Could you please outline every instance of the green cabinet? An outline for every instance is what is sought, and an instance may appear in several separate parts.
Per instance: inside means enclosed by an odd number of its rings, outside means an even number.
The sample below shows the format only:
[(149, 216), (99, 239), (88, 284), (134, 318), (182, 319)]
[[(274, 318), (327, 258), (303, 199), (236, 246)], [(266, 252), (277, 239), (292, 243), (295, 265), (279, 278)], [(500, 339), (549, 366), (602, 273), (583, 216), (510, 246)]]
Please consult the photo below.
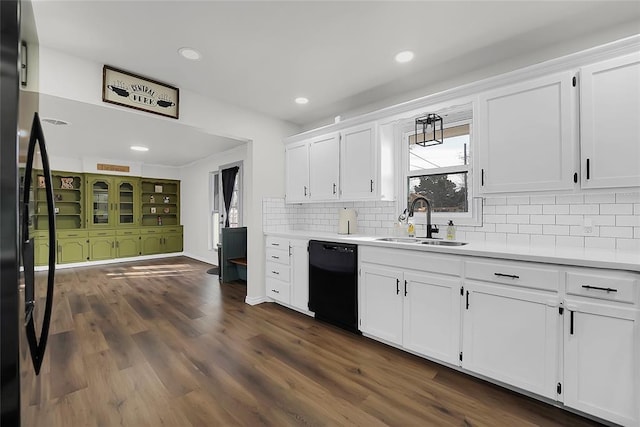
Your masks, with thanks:
[(70, 263), (83, 262), (89, 260), (89, 254), (88, 233), (84, 230), (77, 230), (73, 231), (61, 231), (57, 233), (57, 263)]
[(87, 175), (86, 186), (88, 194), (87, 201), (87, 208), (88, 216), (86, 220), (89, 227), (96, 228), (111, 228), (125, 226), (139, 226), (139, 178), (98, 175)]
[(172, 227), (141, 228), (141, 251), (143, 255), (149, 255), (163, 253), (181, 252), (183, 249), (183, 237), (182, 226), (176, 226)]
[(140, 181), (142, 202), (141, 200), (141, 208), (142, 212), (141, 221), (141, 226), (174, 226), (179, 225), (179, 202), (180, 196), (179, 192), (180, 188), (179, 181), (142, 178)]
[(35, 265), (39, 266), (48, 264), (49, 250), (49, 235), (48, 231), (41, 231), (39, 232), (34, 232), (30, 235), (34, 242), (34, 259)]
[(102, 231), (89, 231), (89, 254), (90, 260), (103, 260), (115, 258), (115, 244), (116, 238), (114, 230), (106, 230)]
[(116, 239), (115, 243), (116, 249), (116, 258), (129, 257), (137, 256), (142, 254), (140, 249), (141, 243), (140, 229), (129, 229), (125, 230), (116, 230)]
[[(76, 229), (83, 228), (83, 175), (75, 173), (54, 171), (51, 174), (53, 188), (54, 202), (54, 208), (56, 219), (56, 230)], [(44, 178), (41, 171), (36, 171), (33, 183), (34, 189), (33, 193), (34, 209), (34, 216), (35, 220), (33, 225), (36, 230), (46, 230), (48, 227), (48, 218), (46, 194), (44, 186)]]

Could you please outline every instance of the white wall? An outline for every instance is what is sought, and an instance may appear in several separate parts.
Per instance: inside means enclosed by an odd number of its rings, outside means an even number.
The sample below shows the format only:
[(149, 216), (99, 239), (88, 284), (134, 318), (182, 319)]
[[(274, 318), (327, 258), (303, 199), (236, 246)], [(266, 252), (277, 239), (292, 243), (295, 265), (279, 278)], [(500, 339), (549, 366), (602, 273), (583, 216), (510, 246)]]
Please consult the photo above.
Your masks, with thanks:
[[(248, 141), (245, 165), (245, 200), (246, 224), (248, 228), (248, 270), (247, 301), (252, 302), (260, 301), (264, 296), (264, 238), (262, 232), (262, 196), (280, 197), (284, 196), (284, 155), (283, 138), (298, 132), (299, 128), (291, 124), (209, 98), (185, 89), (180, 89), (180, 123), (200, 128), (210, 133)], [(69, 99), (116, 108), (122, 108), (101, 101), (102, 70), (103, 64), (75, 57), (40, 45), (40, 92)], [(192, 204), (194, 197), (190, 195), (188, 199), (183, 199), (182, 210), (182, 222), (186, 229), (205, 229), (208, 225), (208, 205), (203, 212), (201, 204)], [(185, 248), (201, 248), (207, 237), (204, 233), (188, 234), (185, 239)], [(208, 199), (208, 185), (197, 192), (204, 199)], [(190, 175), (189, 167), (184, 167), (181, 174)], [(134, 110), (124, 109), (138, 115)]]

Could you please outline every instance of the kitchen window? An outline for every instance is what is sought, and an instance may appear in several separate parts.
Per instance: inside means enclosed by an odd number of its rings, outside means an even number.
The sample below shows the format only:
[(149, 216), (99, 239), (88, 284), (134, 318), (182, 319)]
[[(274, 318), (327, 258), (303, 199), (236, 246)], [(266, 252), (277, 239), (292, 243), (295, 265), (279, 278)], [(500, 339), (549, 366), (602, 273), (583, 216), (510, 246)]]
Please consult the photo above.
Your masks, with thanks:
[[(472, 193), (472, 178), (471, 157), (473, 140), (472, 135), (472, 112), (470, 106), (462, 110), (438, 113), (444, 119), (443, 143), (424, 147), (416, 143), (416, 136), (413, 130), (406, 129), (403, 135), (404, 159), (404, 192), (408, 206), (418, 196), (424, 196), (431, 202), (433, 223), (444, 224), (449, 220), (466, 224), (475, 223), (474, 201)], [(416, 223), (425, 223), (425, 215), (415, 215)], [(415, 208), (418, 212), (426, 210), (425, 206)], [(423, 135), (418, 134), (418, 142)]]

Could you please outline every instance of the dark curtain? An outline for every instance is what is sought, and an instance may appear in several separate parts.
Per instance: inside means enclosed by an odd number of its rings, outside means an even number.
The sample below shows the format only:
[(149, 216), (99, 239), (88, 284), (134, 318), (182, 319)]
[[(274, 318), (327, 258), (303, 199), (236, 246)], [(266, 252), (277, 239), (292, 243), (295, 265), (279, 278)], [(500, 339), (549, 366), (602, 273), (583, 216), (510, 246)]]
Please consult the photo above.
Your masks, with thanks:
[(231, 202), (234, 187), (236, 176), (239, 170), (238, 166), (222, 170), (222, 181), (223, 197), (225, 208), (225, 227), (229, 227), (229, 210)]

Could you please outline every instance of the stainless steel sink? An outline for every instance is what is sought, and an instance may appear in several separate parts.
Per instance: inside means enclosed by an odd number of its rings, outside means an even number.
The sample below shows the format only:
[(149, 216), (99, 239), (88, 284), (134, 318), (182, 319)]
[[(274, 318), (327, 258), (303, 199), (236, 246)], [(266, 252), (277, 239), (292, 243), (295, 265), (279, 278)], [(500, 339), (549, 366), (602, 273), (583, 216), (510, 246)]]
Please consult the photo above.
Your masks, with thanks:
[(380, 238), (375, 240), (382, 241), (390, 242), (405, 243), (419, 243), (422, 241), (420, 240), (415, 238), (411, 238), (405, 237), (406, 238), (400, 237), (390, 237), (386, 238)]
[(428, 241), (422, 241), (419, 243), (424, 244), (430, 245), (449, 246), (462, 246), (467, 244), (467, 242), (452, 241), (438, 240), (430, 240)]

